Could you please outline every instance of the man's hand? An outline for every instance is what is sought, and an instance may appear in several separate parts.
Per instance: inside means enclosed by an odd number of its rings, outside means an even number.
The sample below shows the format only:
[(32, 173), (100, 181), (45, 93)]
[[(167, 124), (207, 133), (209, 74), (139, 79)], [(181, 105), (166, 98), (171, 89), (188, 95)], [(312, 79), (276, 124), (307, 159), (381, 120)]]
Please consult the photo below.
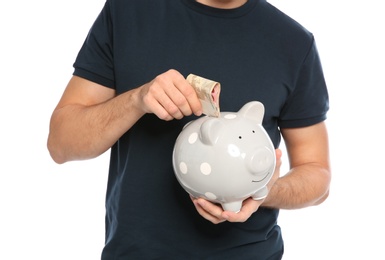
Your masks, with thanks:
[(202, 108), (201, 103), (197, 96), (196, 92), (192, 86), (188, 82), (177, 70), (170, 70), (158, 76), (155, 79), (139, 88), (139, 107), (146, 113), (153, 113), (163, 120), (167, 120), (180, 119), (185, 116), (188, 116), (192, 114), (199, 116), (202, 114)]
[[(251, 198), (244, 200), (240, 211), (236, 213), (229, 211), (224, 211), (221, 205), (213, 203), (202, 198), (195, 198), (190, 196), (192, 201), (194, 204), (196, 209), (200, 215), (206, 219), (214, 224), (218, 224), (225, 221), (234, 222), (244, 222), (249, 219), (250, 216), (259, 209), (260, 205), (263, 203), (264, 199), (259, 200), (255, 200)], [(275, 182), (279, 177), (280, 175), (280, 169), (282, 162), (281, 160), (282, 152), (280, 149), (276, 149), (276, 165), (274, 173), (270, 181), (267, 186), (269, 190), (273, 186)]]

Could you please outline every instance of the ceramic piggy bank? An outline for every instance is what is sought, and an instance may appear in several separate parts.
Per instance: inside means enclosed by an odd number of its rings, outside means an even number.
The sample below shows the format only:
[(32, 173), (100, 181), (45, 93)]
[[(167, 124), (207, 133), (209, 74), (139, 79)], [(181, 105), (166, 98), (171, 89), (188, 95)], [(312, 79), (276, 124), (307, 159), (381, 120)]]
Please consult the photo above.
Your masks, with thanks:
[(194, 197), (202, 197), (210, 201), (221, 204), (223, 209), (235, 212), (240, 210), (243, 200), (250, 197), (256, 200), (266, 197), (268, 192), (266, 185), (271, 178), (276, 165), (275, 149), (266, 131), (262, 126), (262, 121), (264, 114), (264, 107), (262, 103), (253, 101), (246, 104), (237, 112), (221, 112), (220, 118), (204, 116), (186, 124), (176, 140), (173, 153), (173, 165), (176, 177), (184, 189)]

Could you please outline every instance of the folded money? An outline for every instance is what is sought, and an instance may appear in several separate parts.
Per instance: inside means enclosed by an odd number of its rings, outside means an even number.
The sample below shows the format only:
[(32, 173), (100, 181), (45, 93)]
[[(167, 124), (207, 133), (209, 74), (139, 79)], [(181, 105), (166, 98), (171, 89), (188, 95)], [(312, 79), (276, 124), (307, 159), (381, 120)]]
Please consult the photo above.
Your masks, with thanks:
[(189, 74), (187, 80), (191, 86), (192, 85), (196, 92), (198, 97), (200, 100), (202, 105), (203, 113), (208, 116), (216, 117), (220, 117), (219, 98), (221, 88), (220, 83), (210, 80), (193, 74)]

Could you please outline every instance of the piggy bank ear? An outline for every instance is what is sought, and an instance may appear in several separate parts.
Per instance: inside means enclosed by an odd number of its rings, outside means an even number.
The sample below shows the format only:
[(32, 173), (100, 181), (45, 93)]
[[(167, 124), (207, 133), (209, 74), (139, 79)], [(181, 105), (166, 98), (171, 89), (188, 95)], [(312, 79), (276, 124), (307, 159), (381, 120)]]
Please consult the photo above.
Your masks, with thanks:
[(222, 132), (222, 128), (225, 124), (220, 120), (216, 118), (211, 118), (202, 123), (202, 124), (200, 128), (200, 138), (202, 142), (203, 143), (209, 145), (214, 145), (218, 140)]
[(264, 116), (265, 109), (264, 111), (264, 105), (260, 102), (256, 101), (252, 101), (252, 102), (247, 103), (238, 111), (238, 115), (239, 114), (254, 121), (256, 121), (261, 124)]

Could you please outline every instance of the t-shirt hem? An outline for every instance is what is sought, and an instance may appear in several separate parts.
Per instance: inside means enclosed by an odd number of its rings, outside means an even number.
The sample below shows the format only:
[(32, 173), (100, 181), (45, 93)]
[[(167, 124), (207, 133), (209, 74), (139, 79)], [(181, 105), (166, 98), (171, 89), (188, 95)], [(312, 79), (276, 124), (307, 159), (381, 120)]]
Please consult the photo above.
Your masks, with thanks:
[(115, 86), (114, 81), (89, 71), (88, 70), (77, 67), (76, 67), (73, 73), (73, 75), (81, 77), (91, 81), (109, 88), (113, 88), (114, 90)]
[(301, 119), (290, 120), (280, 121), (279, 123), (279, 127), (282, 128), (295, 128), (311, 126), (324, 121), (328, 118), (327, 117), (326, 113), (324, 114), (316, 117)]

